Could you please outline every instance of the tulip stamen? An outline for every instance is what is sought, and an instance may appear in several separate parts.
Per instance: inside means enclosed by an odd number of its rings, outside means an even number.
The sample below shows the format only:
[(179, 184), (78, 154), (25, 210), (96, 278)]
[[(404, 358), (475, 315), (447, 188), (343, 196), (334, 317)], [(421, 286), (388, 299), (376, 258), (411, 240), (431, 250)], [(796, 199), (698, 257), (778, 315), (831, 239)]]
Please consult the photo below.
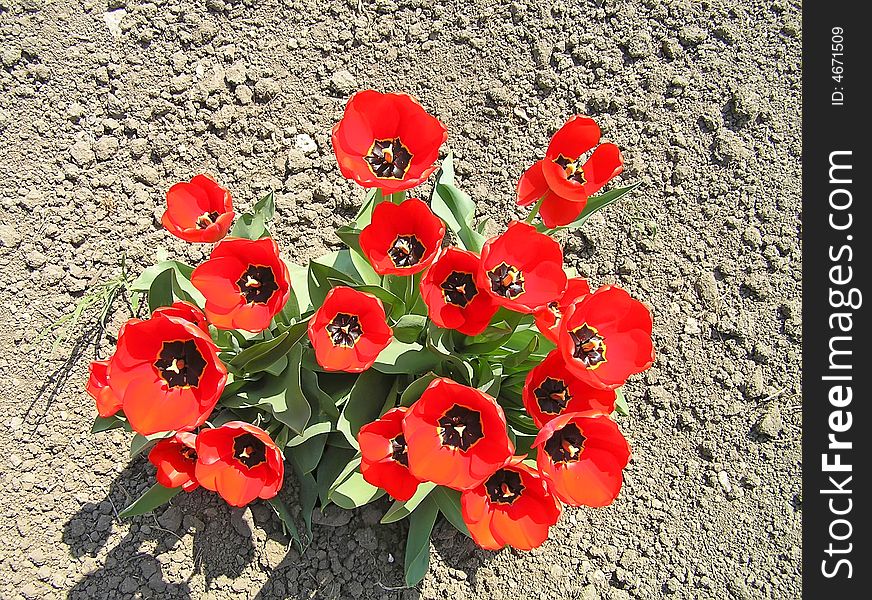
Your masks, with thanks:
[(196, 222), (196, 227), (199, 229), (206, 229), (211, 225), (215, 223), (220, 215), (218, 212), (215, 211), (211, 212), (205, 212), (201, 215), (197, 217)]
[(276, 281), (275, 276), (271, 268), (267, 266), (255, 265), (250, 265), (237, 281), (236, 284), (247, 303), (257, 303), (264, 304), (268, 302), (279, 287)]
[(440, 286), (444, 298), (447, 303), (463, 308), (467, 306), (478, 293), (477, 287), (475, 284), (473, 275), (467, 272), (453, 271), (442, 283)]
[(484, 436), (482, 428), (481, 414), (468, 408), (455, 404), (438, 419), (439, 430), (442, 441), (442, 445), (466, 451)]
[(572, 398), (567, 385), (563, 380), (548, 377), (534, 390), (534, 394), (541, 412), (549, 414), (560, 414), (566, 407)]
[(399, 434), (394, 438), (390, 440), (392, 453), (391, 458), (404, 466), (408, 467), (408, 458), (406, 441), (403, 434)]
[(545, 442), (544, 447), (545, 452), (549, 455), (554, 463), (565, 463), (578, 461), (583, 453), (586, 438), (575, 423), (570, 423), (562, 428), (554, 432), (550, 438)]
[(264, 442), (251, 433), (246, 432), (236, 437), (233, 441), (233, 457), (243, 465), (250, 469), (266, 462), (266, 446)]
[(173, 341), (163, 342), (160, 353), (153, 364), (160, 376), (170, 388), (183, 387), (197, 387), (201, 375), (207, 364), (193, 340)]
[(337, 313), (331, 321), (326, 325), (326, 329), (334, 346), (350, 348), (354, 346), (363, 333), (358, 316), (345, 313)]
[(418, 264), (426, 251), (425, 247), (418, 239), (415, 235), (402, 235), (397, 237), (387, 252), (395, 267), (402, 268), (407, 267), (411, 267)]
[(607, 360), (606, 355), (607, 348), (604, 338), (600, 336), (597, 329), (585, 323), (570, 332), (570, 336), (574, 344), (573, 356), (581, 361), (588, 368), (596, 368)]
[(412, 161), (413, 155), (401, 141), (399, 137), (391, 139), (375, 140), (364, 158), (373, 174), (377, 177), (391, 179), (403, 179)]
[(485, 487), (491, 502), (510, 505), (520, 498), (525, 487), (522, 482), (520, 473), (514, 470), (502, 468), (489, 477), (485, 483)]
[(577, 183), (583, 185), (587, 183), (584, 173), (583, 166), (581, 162), (581, 156), (574, 159), (566, 157), (561, 154), (553, 161), (563, 169), (566, 179)]
[(525, 290), (525, 282), (523, 272), (516, 267), (504, 262), (487, 272), (488, 277), (490, 281), (492, 291), (498, 295), (505, 298), (513, 299), (521, 295)]

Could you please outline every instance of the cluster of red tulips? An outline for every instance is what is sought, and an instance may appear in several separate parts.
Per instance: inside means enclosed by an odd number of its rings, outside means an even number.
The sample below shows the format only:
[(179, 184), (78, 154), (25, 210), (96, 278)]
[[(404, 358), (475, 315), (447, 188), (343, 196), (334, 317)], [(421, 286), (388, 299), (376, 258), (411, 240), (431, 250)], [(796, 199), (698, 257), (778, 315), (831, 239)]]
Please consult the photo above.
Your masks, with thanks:
[[(361, 212), (338, 233), (348, 248), (302, 268), (284, 260), (267, 227), (274, 214), (269, 196), (236, 219), (230, 192), (203, 174), (169, 189), (163, 226), (187, 242), (216, 243), (208, 259), (195, 268), (168, 259), (147, 270), (131, 287), (147, 294), (151, 317), (130, 319), (121, 329), (113, 357), (92, 363), (87, 390), (95, 398), (99, 415), (95, 430), (124, 427), (138, 434), (134, 443), (157, 468), (157, 485), (125, 512), (144, 513), (179, 492), (201, 487), (218, 492), (231, 505), (243, 506), (257, 498), (269, 500), (288, 527), (290, 516), (277, 499), (288, 458), (304, 490), (303, 519), (309, 525), (315, 502), (353, 508), (387, 493), (396, 501), (385, 521), (403, 517), (433, 522), (439, 511), (483, 548), (534, 548), (543, 543), (564, 505), (606, 506), (617, 497), (631, 451), (611, 416), (622, 399), (619, 387), (654, 361), (650, 310), (623, 290), (609, 284), (596, 290), (564, 268), (562, 248), (551, 234), (560, 229), (581, 226), (588, 216), (632, 189), (593, 196), (623, 168), (617, 146), (599, 142), (600, 130), (592, 119), (575, 115), (554, 135), (544, 157), (522, 174), (516, 191), (519, 206), (534, 205), (526, 222), (512, 221), (503, 232), (487, 240), (474, 219), (474, 203), (455, 185), (451, 155), (442, 162), (429, 203), (406, 193), (433, 175), (447, 128), (408, 95), (369, 91), (355, 93), (331, 136), (341, 173), (369, 190)], [(407, 583), (412, 584), (424, 574), (407, 553)]]

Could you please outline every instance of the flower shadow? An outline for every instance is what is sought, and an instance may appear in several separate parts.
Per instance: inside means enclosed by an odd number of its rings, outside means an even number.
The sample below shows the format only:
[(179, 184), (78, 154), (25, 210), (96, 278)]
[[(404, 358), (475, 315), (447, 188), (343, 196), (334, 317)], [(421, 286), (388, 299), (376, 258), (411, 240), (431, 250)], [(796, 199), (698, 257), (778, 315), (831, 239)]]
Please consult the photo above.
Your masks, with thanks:
[[(211, 582), (222, 576), (233, 580), (241, 574), (254, 555), (250, 531), (246, 531), (243, 524), (230, 529), (231, 509), (221, 505), (213, 495), (197, 490), (179, 495), (153, 513), (121, 520), (117, 513), (152, 484), (151, 473), (144, 465), (146, 459), (139, 457), (116, 476), (104, 500), (85, 504), (63, 526), (61, 541), (68, 546), (71, 556), (84, 564), (83, 572), (95, 563), (97, 568), (85, 573), (67, 593), (70, 599), (104, 597), (112, 590), (119, 590), (126, 597), (191, 598), (192, 589), (190, 583), (194, 574), (203, 574), (208, 589)], [(118, 540), (118, 531), (125, 524), (125, 533)]]

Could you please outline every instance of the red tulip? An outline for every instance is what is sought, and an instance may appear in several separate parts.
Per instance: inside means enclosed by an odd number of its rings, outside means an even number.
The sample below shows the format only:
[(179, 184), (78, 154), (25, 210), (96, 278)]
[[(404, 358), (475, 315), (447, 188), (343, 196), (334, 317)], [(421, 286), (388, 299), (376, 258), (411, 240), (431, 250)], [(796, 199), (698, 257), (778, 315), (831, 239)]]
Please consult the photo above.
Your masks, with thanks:
[(205, 313), (211, 323), (221, 330), (241, 329), (257, 333), (269, 327), (272, 318), (282, 310), (290, 297), (290, 277), (286, 266), (279, 256), (279, 251), (275, 241), (270, 238), (263, 238), (255, 241), (229, 237), (214, 248), (209, 259), (197, 267), (191, 275), (191, 282), (206, 298)]
[(546, 305), (536, 309), (533, 313), (536, 325), (540, 332), (556, 344), (558, 340), (558, 325), (567, 307), (574, 301), (590, 293), (590, 288), (586, 279), (576, 277), (568, 280), (566, 289), (559, 299), (550, 302)]
[(342, 175), (367, 188), (381, 188), (385, 194), (408, 190), (425, 181), (434, 170), (440, 146), (447, 140), (447, 130), (439, 120), (428, 114), (418, 102), (406, 94), (384, 94), (369, 89), (355, 93), (349, 100), (343, 118), (332, 130), (332, 144)]
[(196, 445), (197, 461), (195, 469), (196, 479), (204, 488), (215, 491), (229, 504), (239, 507), (244, 506), (257, 498), (268, 500), (276, 496), (283, 484), (284, 466), (282, 453), (266, 432), (255, 426), (245, 422), (233, 421), (214, 429), (204, 429), (197, 437)]
[(117, 413), (122, 407), (121, 401), (113, 392), (109, 386), (108, 377), (108, 370), (109, 360), (104, 361), (91, 361), (89, 368), (89, 378), (86, 387), (87, 393), (95, 400), (98, 413), (100, 417), (109, 417)]
[(553, 492), (564, 503), (574, 506), (602, 507), (611, 504), (619, 493), (623, 480), (622, 471), (629, 459), (630, 449), (615, 423), (606, 415), (587, 416), (583, 413), (565, 413), (551, 420), (541, 430), (532, 446), (538, 450), (537, 466)]
[(116, 350), (109, 362), (107, 373), (108, 384), (116, 398), (120, 399), (124, 413), (132, 429), (144, 436), (160, 432), (190, 430), (203, 424), (215, 406), (225, 386), (227, 371), (217, 355), (217, 348), (211, 338), (195, 325), (180, 318), (157, 313), (151, 319), (143, 321), (136, 319), (130, 319), (120, 331)]
[(171, 438), (161, 440), (153, 447), (148, 456), (148, 460), (157, 467), (156, 480), (162, 485), (169, 488), (181, 487), (185, 492), (190, 492), (200, 486), (195, 477), (195, 467), (197, 459), (195, 433), (178, 433)]
[(647, 370), (654, 362), (654, 351), (651, 338), (652, 320), (650, 312), (642, 303), (632, 298), (625, 290), (609, 285), (577, 300), (568, 306), (559, 327), (558, 345), (567, 367), (576, 377), (594, 387), (602, 389), (614, 389), (624, 384), (629, 376)]
[(515, 449), (507, 433), (505, 416), (502, 409), (493, 398), (482, 392), (445, 378), (438, 378), (433, 380), (402, 421), (406, 441), (410, 473), (416, 478), (460, 490), (470, 489), (482, 483), (511, 457)]
[(362, 458), (360, 468), (363, 478), (372, 485), (383, 489), (396, 500), (405, 501), (410, 499), (418, 489), (419, 481), (409, 472), (407, 449), (402, 427), (402, 420), (408, 410), (406, 407), (399, 407), (390, 410), (377, 420), (361, 427), (358, 437)]
[(205, 315), (197, 306), (185, 301), (177, 301), (168, 307), (160, 307), (154, 310), (152, 316), (159, 315), (177, 317), (185, 320), (195, 325), (209, 335), (208, 325)]
[(381, 202), (374, 209), (371, 223), (362, 230), (359, 241), (362, 250), (378, 274), (410, 275), (422, 271), (432, 263), (442, 243), (445, 233), (445, 225), (430, 209), (427, 204), (416, 198), (406, 200), (399, 205), (388, 202)]
[(439, 327), (456, 330), (468, 336), (474, 336), (483, 332), (499, 308), (491, 296), (486, 290), (489, 285), (480, 268), (481, 264), (479, 257), (473, 253), (454, 247), (450, 247), (444, 251), (423, 276), (420, 287), (422, 297), (427, 307), (429, 318)]
[(384, 308), (380, 300), (373, 295), (344, 286), (336, 286), (329, 291), (322, 305), (311, 318), (308, 327), (308, 336), (313, 346), (318, 364), (326, 370), (333, 371), (361, 372), (372, 366), (381, 351), (389, 345), (392, 338), (392, 330), (387, 324)]
[(515, 221), (510, 224), (506, 232), (485, 242), (481, 256), (482, 268), (490, 284), (486, 289), (497, 303), (517, 312), (530, 313), (561, 296), (567, 284), (567, 277), (562, 267), (563, 257), (560, 245), (550, 237), (539, 232), (531, 225)]
[(178, 183), (171, 187), (166, 196), (167, 208), (162, 217), (162, 224), (172, 234), (188, 242), (202, 242), (213, 243), (221, 239), (228, 233), (234, 217), (231, 194), (206, 175), (196, 175), (191, 181)]
[(616, 394), (614, 390), (594, 388), (574, 376), (566, 367), (562, 356), (559, 350), (552, 350), (542, 362), (528, 373), (523, 392), (523, 401), (525, 408), (539, 428), (557, 416), (565, 413), (586, 412), (592, 411), (601, 414), (610, 414), (614, 409)]
[(488, 477), (486, 481), (475, 488), (462, 492), (461, 505), (462, 516), (476, 544), (485, 549), (498, 550), (508, 545), (521, 550), (530, 550), (539, 546), (547, 539), (550, 526), (556, 523), (562, 511), (561, 505), (549, 490), (539, 474), (522, 463), (522, 457), (517, 457)]
[[(575, 115), (555, 133), (547, 150), (545, 159), (538, 161), (523, 174), (517, 186), (517, 203), (523, 207), (543, 199), (539, 214), (546, 226), (552, 228), (568, 224), (577, 218), (585, 207), (588, 197), (596, 193), (610, 180), (622, 172), (624, 163), (618, 146), (607, 143), (598, 145), (600, 138), (600, 129), (592, 118)], [(594, 147), (598, 146), (585, 162), (584, 155)]]

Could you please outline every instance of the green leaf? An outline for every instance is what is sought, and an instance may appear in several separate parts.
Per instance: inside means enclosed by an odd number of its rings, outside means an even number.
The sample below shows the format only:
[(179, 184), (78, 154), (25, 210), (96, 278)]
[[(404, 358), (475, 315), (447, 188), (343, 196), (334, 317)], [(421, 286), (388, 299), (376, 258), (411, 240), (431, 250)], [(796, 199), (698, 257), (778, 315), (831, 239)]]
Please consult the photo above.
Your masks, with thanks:
[(413, 374), (435, 369), (439, 362), (438, 358), (420, 344), (416, 343), (405, 343), (395, 339), (378, 356), (373, 368), (383, 373), (396, 374)]
[(288, 269), (290, 280), (293, 298), (289, 300), (289, 304), (295, 299), (300, 314), (304, 314), (313, 308), (308, 289), (308, 268), (296, 264), (285, 260), (285, 264)]
[(322, 506), (326, 506), (329, 502), (328, 497), (330, 491), (334, 483), (353, 459), (356, 453), (354, 449), (344, 448), (332, 445), (328, 445), (317, 468), (315, 475), (318, 495)]
[(524, 347), (505, 358), (502, 365), (507, 369), (511, 369), (520, 365), (538, 348), (540, 341), (540, 336), (532, 336)]
[(152, 511), (156, 508), (164, 504), (179, 493), (182, 489), (181, 487), (173, 488), (168, 488), (156, 482), (154, 485), (130, 505), (119, 513), (119, 517), (123, 518), (141, 515)]
[(297, 444), (289, 446), (285, 449), (285, 455), (291, 458), (296, 469), (303, 474), (308, 474), (315, 470), (324, 452), (327, 437), (326, 433), (329, 432), (329, 423), (325, 423), (327, 430), (318, 435), (311, 436)]
[(472, 537), (463, 518), (460, 503), (460, 492), (443, 486), (437, 486), (433, 493), (432, 497), (435, 501), (440, 511), (453, 526), (459, 531), (468, 537)]
[(499, 363), (491, 364), (483, 357), (474, 361), (478, 367), (475, 374), (475, 380), (476, 388), (489, 395), (495, 398), (499, 396), (500, 388), (502, 380), (503, 365)]
[(170, 306), (176, 299), (187, 301), (201, 307), (205, 305), (205, 299), (189, 280), (194, 269), (189, 265), (177, 261), (163, 260), (162, 261), (144, 270), (137, 279), (130, 284), (130, 291), (135, 292), (147, 292), (150, 311), (162, 306)]
[(285, 331), (273, 339), (255, 344), (247, 348), (235, 356), (229, 363), (233, 367), (251, 373), (263, 371), (288, 354), (297, 342), (306, 336), (308, 324), (305, 320), (291, 326)]
[(372, 485), (365, 481), (359, 471), (354, 471), (348, 478), (335, 488), (329, 497), (330, 500), (342, 508), (349, 510), (361, 507), (379, 498), (385, 494), (385, 491)]
[(524, 455), (528, 455), (532, 453), (532, 444), (534, 443), (536, 436), (514, 431), (515, 435), (514, 444), (515, 442), (515, 456)]
[(434, 500), (426, 498), (409, 517), (410, 522), (405, 553), (405, 582), (408, 587), (413, 587), (422, 581), (429, 567), (429, 553), (430, 537), (438, 512), (438, 506)]
[(294, 433), (298, 435), (302, 434), (311, 415), (311, 408), (301, 388), (300, 375), (300, 369), (302, 358), (302, 346), (298, 344), (293, 346), (288, 356), (288, 367), (279, 379), (280, 383), (276, 392), (271, 395), (261, 397), (257, 405), (265, 405), (276, 418), (287, 426)]
[(337, 425), (337, 430), (342, 432), (350, 443), (356, 448), (358, 447), (357, 436), (362, 426), (375, 420), (381, 415), (381, 410), (388, 399), (395, 383), (394, 377), (369, 369), (360, 374), (352, 389), (349, 397), (342, 410)]
[(165, 270), (155, 277), (148, 291), (148, 304), (150, 312), (154, 312), (157, 308), (169, 306), (174, 302), (173, 290), (174, 278), (172, 270)]
[(359, 244), (359, 238), (361, 230), (356, 228), (352, 225), (345, 225), (336, 230), (337, 235), (348, 247), (350, 254), (349, 256), (356, 270), (366, 284), (377, 285), (380, 283), (381, 279), (374, 269), (369, 261), (362, 251)]
[(359, 211), (353, 222), (348, 226), (361, 230), (371, 222), (372, 213), (374, 209), (375, 205), (385, 200), (379, 188), (373, 188), (368, 190), (362, 203)]
[(616, 392), (615, 411), (618, 414), (624, 416), (629, 416), (629, 407), (625, 396), (623, 392), (622, 388), (618, 388), (614, 391)]
[(437, 485), (431, 482), (423, 482), (418, 485), (417, 490), (411, 498), (405, 502), (401, 501), (395, 501), (383, 517), (380, 522), (386, 524), (398, 521), (406, 517), (417, 508), (420, 504), (434, 489)]
[(312, 473), (300, 473), (294, 465), (296, 476), (300, 487), (299, 498), (301, 509), (301, 513), (309, 540), (312, 538), (312, 514), (318, 499), (317, 483)]
[[(567, 225), (555, 228), (553, 231), (568, 229), (576, 229), (582, 227), (592, 215), (626, 195), (640, 186), (642, 182), (639, 181), (628, 186), (614, 189), (594, 197), (589, 198), (584, 209), (576, 219)], [(540, 231), (546, 230), (543, 225), (539, 226)]]
[(386, 315), (402, 315), (405, 309), (405, 304), (401, 298), (389, 291), (378, 285), (353, 285), (352, 287), (357, 290), (363, 292), (368, 293), (378, 298), (383, 303)]
[(109, 417), (102, 417), (98, 416), (96, 417), (92, 426), (91, 433), (97, 433), (123, 427), (127, 424), (126, 420), (116, 415), (113, 415)]
[(407, 314), (399, 318), (392, 328), (394, 337), (401, 342), (412, 343), (417, 341), (425, 327), (427, 322), (427, 317), (420, 315), (415, 315)]
[(131, 441), (130, 452), (130, 458), (134, 458), (145, 450), (150, 448), (156, 441), (174, 436), (175, 432), (159, 432), (147, 436), (137, 433)]
[(238, 217), (230, 232), (230, 236), (254, 240), (269, 236), (270, 234), (266, 224), (274, 218), (275, 208), (273, 192), (272, 191), (254, 204), (253, 208)]
[(434, 372), (428, 372), (409, 384), (402, 393), (400, 399), (400, 405), (408, 407), (415, 403), (420, 398), (424, 391), (434, 379), (438, 377)]
[(318, 381), (318, 377), (316, 373), (302, 367), (301, 372), (301, 386), (305, 395), (311, 404), (315, 404), (319, 406), (322, 412), (330, 419), (334, 421), (338, 420), (339, 415), (339, 411), (333, 398), (321, 389)]
[(274, 220), (275, 210), (274, 193), (271, 191), (264, 196), (254, 204), (251, 212), (261, 215), (266, 222)]
[(281, 521), (285, 533), (290, 536), (298, 545), (302, 552), (302, 542), (297, 528), (291, 515), (283, 501), (276, 496), (267, 501), (273, 509)]

